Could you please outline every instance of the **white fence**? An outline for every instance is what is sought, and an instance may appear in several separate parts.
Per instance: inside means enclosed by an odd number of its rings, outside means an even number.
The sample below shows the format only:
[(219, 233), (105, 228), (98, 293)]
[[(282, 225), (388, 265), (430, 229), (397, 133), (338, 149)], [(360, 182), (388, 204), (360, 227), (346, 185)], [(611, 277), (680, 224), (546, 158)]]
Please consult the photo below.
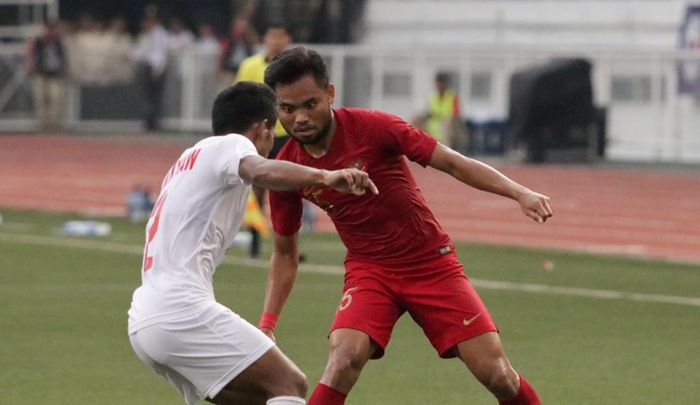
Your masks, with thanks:
[[(678, 90), (679, 66), (700, 67), (700, 52), (675, 52), (638, 49), (563, 49), (524, 47), (471, 47), (423, 49), (351, 46), (315, 46), (328, 62), (332, 80), (336, 86), (336, 106), (359, 106), (385, 110), (409, 119), (426, 108), (428, 95), (432, 90), (434, 73), (447, 70), (453, 76), (462, 101), (465, 119), (507, 119), (510, 77), (515, 72), (530, 65), (543, 63), (553, 58), (581, 57), (591, 61), (595, 103), (607, 111), (607, 158), (614, 160), (700, 163), (700, 95), (680, 94)], [(167, 80), (163, 123), (166, 130), (188, 132), (208, 132), (210, 104), (221, 85), (216, 78), (216, 55), (189, 50), (171, 63)], [(66, 122), (68, 129), (81, 130), (133, 131), (140, 129), (138, 92), (128, 86), (110, 88), (99, 85), (86, 85), (73, 82), (67, 95), (68, 116)], [(34, 111), (30, 89), (22, 69), (20, 49), (0, 48), (0, 131), (34, 129)]]

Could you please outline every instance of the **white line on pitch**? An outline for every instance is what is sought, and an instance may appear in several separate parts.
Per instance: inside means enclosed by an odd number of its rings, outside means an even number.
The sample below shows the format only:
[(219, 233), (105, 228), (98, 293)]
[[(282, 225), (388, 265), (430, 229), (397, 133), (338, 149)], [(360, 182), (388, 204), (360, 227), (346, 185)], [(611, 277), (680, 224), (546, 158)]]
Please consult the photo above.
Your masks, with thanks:
[[(557, 286), (489, 280), (470, 278), (473, 285), (481, 289), (517, 291), (534, 293), (583, 297), (596, 299), (619, 300), (683, 305), (700, 307), (700, 297), (689, 297), (655, 294), (636, 293), (619, 291)], [(144, 247), (136, 245), (96, 240), (81, 239), (0, 232), (0, 242), (11, 242), (47, 246), (75, 248), (97, 250), (108, 252), (132, 254), (142, 254)], [(344, 271), (342, 266), (302, 263), (299, 270), (303, 272), (342, 275)], [(268, 262), (264, 260), (240, 257), (226, 256), (225, 263), (235, 265), (242, 265), (259, 268), (268, 268)]]

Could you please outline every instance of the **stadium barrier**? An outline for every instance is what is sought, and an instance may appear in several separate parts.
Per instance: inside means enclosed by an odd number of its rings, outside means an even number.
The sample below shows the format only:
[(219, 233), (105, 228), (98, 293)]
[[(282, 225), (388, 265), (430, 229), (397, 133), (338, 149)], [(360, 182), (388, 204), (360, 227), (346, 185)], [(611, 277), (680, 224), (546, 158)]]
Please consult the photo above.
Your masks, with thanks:
[[(606, 158), (612, 160), (693, 163), (700, 163), (700, 139), (696, 136), (700, 123), (700, 94), (682, 93), (679, 88), (679, 70), (700, 66), (700, 52), (639, 49), (611, 49), (526, 47), (410, 48), (382, 48), (358, 46), (313, 45), (327, 60), (332, 80), (336, 86), (336, 106), (358, 106), (385, 110), (408, 119), (426, 108), (428, 96), (432, 89), (432, 78), (438, 70), (450, 72), (463, 105), (464, 119), (475, 121), (507, 121), (510, 96), (510, 80), (518, 70), (543, 64), (558, 58), (578, 58), (587, 60), (591, 65), (593, 100), (596, 107), (606, 111)], [(217, 81), (216, 68), (217, 55), (191, 48), (171, 58), (167, 74), (162, 123), (166, 131), (204, 133), (209, 131), (209, 112), (214, 96), (224, 84)], [(86, 83), (71, 79), (66, 97), (66, 129), (76, 131), (131, 132), (140, 130), (140, 95), (131, 82), (115, 84)], [(30, 79), (22, 69), (22, 47), (3, 46), (0, 50), (0, 132), (34, 130), (36, 126)]]

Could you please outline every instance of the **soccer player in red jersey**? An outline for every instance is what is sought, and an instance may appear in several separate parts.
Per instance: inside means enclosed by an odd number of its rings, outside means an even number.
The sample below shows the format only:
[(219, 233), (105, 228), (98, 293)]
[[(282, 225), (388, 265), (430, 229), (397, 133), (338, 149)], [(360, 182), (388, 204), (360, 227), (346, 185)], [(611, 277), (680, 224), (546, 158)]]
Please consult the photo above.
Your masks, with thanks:
[(269, 193), (275, 238), (264, 308), (259, 327), (271, 338), (278, 317), (291, 291), (298, 267), (297, 237), (302, 209), (302, 199), (310, 200), (329, 214), (346, 248), (344, 291), (329, 333), (330, 354), (323, 376), (309, 399), (309, 405), (342, 405), (368, 359), (382, 357), (397, 319), (406, 311), (417, 322), (442, 358), (459, 357), (477, 379), (503, 404), (540, 404), (539, 398), (527, 381), (514, 370), (507, 358), (495, 325), (487, 309), (465, 275), (450, 239), (429, 209), (410, 172), (406, 159), (438, 169), (475, 188), (516, 200), (524, 214), (541, 223), (553, 215), (549, 198), (514, 182), (490, 166), (457, 153), (397, 117), (383, 112), (348, 108), (332, 109), (334, 90), (322, 58), (314, 51), (301, 46), (283, 52), (272, 61), (265, 73), (265, 82), (276, 91), (278, 106), (278, 118), (295, 142), (288, 142), (276, 158), (326, 170), (353, 167), (366, 171), (378, 186), (379, 195), (359, 197), (341, 194), (325, 187), (308, 187), (298, 191)]

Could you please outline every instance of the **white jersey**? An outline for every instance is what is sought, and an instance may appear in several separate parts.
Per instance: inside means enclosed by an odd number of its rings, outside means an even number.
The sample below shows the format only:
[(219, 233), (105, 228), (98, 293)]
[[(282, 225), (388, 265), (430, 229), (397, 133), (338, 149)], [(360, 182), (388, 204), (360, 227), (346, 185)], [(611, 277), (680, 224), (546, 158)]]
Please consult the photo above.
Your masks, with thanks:
[(215, 303), (213, 288), (213, 276), (217, 267), (223, 260), (226, 251), (240, 227), (244, 214), (250, 187), (238, 174), (240, 160), (257, 152), (252, 142), (243, 136), (234, 134), (223, 136), (215, 136), (204, 139), (185, 151), (165, 176), (160, 193), (146, 228), (146, 241), (142, 271), (142, 285), (134, 292), (129, 313), (129, 334), (161, 321), (190, 316)]

